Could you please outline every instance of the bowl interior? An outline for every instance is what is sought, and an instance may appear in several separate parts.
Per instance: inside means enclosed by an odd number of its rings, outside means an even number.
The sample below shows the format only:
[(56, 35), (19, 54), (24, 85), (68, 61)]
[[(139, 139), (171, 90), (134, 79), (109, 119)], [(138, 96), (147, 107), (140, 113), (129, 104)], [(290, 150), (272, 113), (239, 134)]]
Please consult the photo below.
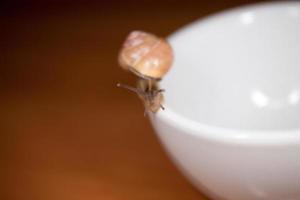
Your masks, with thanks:
[(196, 22), (178, 31), (169, 38), (175, 52), (175, 61), (172, 69), (162, 82), (162, 87), (166, 89), (165, 98), (165, 104), (167, 108), (188, 119), (204, 124), (228, 128), (254, 130), (270, 130), (295, 129), (300, 128), (300, 2), (266, 4), (237, 9), (210, 17)]

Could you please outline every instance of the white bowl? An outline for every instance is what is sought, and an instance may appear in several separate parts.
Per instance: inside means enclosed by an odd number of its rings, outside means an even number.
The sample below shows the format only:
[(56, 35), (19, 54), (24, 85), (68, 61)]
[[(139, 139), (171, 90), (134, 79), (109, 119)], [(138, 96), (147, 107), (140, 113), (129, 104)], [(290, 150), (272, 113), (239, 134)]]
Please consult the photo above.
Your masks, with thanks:
[(239, 200), (300, 200), (300, 2), (283, 2), (258, 4), (239, 8), (224, 12), (193, 23), (178, 31), (169, 38), (175, 52), (175, 62), (171, 71), (160, 84), (165, 90), (165, 110), (151, 116), (151, 121), (160, 139), (171, 157), (175, 163), (194, 185), (214, 199)]

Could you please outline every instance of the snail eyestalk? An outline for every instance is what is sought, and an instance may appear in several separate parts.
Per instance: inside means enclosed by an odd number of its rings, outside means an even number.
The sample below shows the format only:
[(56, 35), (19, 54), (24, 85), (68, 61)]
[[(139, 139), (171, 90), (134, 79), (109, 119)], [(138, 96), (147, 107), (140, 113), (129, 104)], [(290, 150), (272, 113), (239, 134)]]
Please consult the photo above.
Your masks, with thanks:
[(131, 91), (139, 95), (145, 95), (145, 91), (144, 93), (143, 91), (139, 89), (125, 84), (119, 83), (117, 83), (117, 87), (123, 88), (127, 90)]
[(146, 112), (144, 113), (151, 112), (155, 113), (160, 109), (164, 110), (164, 108), (162, 105), (163, 97), (162, 92), (164, 92), (164, 89), (160, 89), (156, 81), (152, 82), (151, 83), (151, 90), (148, 80), (140, 79), (137, 84), (136, 88), (131, 86), (119, 83), (118, 82), (117, 87), (120, 87), (133, 92), (137, 94), (140, 98), (144, 104)]

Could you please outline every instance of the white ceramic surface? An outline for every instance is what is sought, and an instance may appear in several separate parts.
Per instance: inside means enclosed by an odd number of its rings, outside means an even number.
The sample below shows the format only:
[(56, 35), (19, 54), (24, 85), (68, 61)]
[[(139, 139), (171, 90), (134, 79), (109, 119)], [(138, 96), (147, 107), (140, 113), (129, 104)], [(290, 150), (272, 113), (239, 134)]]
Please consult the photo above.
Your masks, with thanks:
[(151, 121), (159, 137), (173, 161), (192, 183), (214, 199), (239, 200), (300, 200), (300, 1), (285, 1), (281, 2), (260, 4), (238, 8), (209, 17), (203, 20), (197, 21), (174, 33), (169, 39), (175, 51), (175, 62), (172, 69), (162, 82), (161, 86), (166, 89), (165, 96), (165, 110), (151, 116)]

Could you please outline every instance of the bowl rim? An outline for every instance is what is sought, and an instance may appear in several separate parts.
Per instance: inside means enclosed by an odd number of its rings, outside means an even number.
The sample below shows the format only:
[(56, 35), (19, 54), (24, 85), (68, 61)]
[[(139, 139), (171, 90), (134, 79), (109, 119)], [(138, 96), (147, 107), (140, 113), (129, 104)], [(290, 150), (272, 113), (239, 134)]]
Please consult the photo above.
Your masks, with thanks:
[[(165, 104), (165, 110), (159, 112), (150, 116), (152, 121), (158, 119), (188, 134), (191, 134), (197, 136), (229, 143), (242, 144), (274, 144), (278, 145), (291, 144), (300, 144), (300, 128), (291, 129), (263, 130), (255, 130), (223, 127), (215, 125), (210, 125), (182, 116), (174, 111)], [(194, 26), (198, 26), (215, 21), (216, 19), (223, 18), (226, 16), (239, 15), (243, 13), (259, 9), (269, 9), (273, 7), (275, 8), (279, 7), (294, 6), (300, 7), (300, 1), (277, 1), (275, 2), (263, 2), (241, 6), (233, 8), (214, 14), (208, 16), (188, 24), (180, 28), (170, 35), (168, 38), (172, 45), (173, 38), (174, 39), (183, 32), (191, 30)]]

